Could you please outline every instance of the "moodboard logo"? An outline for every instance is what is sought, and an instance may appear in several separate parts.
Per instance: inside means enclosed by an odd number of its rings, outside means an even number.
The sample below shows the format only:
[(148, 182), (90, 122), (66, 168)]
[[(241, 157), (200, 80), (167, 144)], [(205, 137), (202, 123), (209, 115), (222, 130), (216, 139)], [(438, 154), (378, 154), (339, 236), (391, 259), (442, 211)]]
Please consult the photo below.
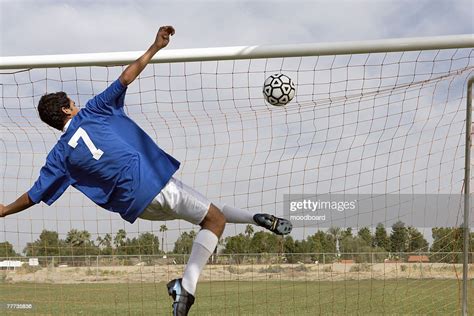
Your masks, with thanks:
[[(332, 226), (347, 227), (376, 227), (380, 222), (385, 226), (390, 226), (400, 221), (407, 226), (432, 228), (430, 227), (459, 227), (463, 224), (464, 202), (464, 195), (459, 194), (338, 194), (304, 195), (298, 194), (284, 195), (284, 216), (292, 222), (294, 227), (310, 227), (327, 228)], [(470, 206), (471, 211), (474, 204), (471, 195)], [(471, 227), (474, 221), (470, 221)]]

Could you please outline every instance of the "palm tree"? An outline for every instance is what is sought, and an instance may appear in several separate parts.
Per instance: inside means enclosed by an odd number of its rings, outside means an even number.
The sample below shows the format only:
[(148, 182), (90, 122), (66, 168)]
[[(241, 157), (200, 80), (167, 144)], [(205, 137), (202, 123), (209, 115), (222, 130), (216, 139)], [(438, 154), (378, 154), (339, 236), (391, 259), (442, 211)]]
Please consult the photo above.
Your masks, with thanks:
[(103, 243), (104, 243), (106, 248), (111, 248), (112, 244), (112, 238), (111, 234), (107, 233), (106, 234), (103, 239)]
[(126, 233), (125, 230), (121, 229), (119, 230), (118, 230), (114, 239), (114, 244), (116, 248), (120, 248), (119, 247), (124, 245), (124, 241), (126, 237)]
[(98, 236), (96, 240), (97, 240), (98, 246), (100, 248), (110, 248), (111, 246), (112, 236), (108, 233), (107, 232), (103, 239), (101, 236)]
[(87, 230), (79, 231), (76, 229), (71, 229), (68, 233), (67, 235), (66, 242), (74, 247), (79, 246), (86, 244), (86, 245), (90, 243), (90, 234)]
[(251, 236), (254, 232), (254, 230), (253, 225), (248, 224), (245, 229), (245, 234), (248, 235), (246, 236), (250, 238)]
[(103, 240), (101, 236), (98, 236), (96, 240), (97, 242), (97, 246), (100, 248), (104, 242), (104, 238)]
[(89, 246), (91, 242), (90, 240), (91, 234), (86, 230), (82, 230), (79, 235), (81, 243), (81, 245), (83, 244), (87, 244), (85, 245)]
[(162, 225), (161, 225), (159, 230), (162, 234), (162, 238), (161, 242), (162, 248), (162, 252), (165, 253), (164, 250), (164, 235), (165, 233), (168, 229), (166, 225), (164, 224)]

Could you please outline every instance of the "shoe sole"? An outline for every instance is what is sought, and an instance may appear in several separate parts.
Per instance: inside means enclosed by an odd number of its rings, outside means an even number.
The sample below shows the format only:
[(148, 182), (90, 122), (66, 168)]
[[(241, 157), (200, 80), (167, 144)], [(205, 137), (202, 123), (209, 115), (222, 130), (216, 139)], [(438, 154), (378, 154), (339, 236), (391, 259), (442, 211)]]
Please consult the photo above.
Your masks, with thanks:
[(277, 218), (276, 224), (274, 230), (273, 230), (276, 234), (283, 235), (287, 235), (291, 233), (292, 229), (292, 223), (289, 221), (285, 219), (281, 218)]

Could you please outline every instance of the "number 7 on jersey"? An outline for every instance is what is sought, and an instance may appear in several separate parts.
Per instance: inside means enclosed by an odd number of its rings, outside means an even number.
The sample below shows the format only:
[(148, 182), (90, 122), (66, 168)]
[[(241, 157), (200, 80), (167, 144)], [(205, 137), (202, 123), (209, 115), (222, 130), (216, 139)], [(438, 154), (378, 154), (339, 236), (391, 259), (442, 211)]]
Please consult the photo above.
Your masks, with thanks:
[(96, 147), (85, 130), (82, 128), (80, 126), (71, 138), (67, 144), (73, 148), (76, 148), (79, 139), (82, 138), (87, 147), (90, 151), (92, 155), (95, 160), (99, 160), (103, 154), (104, 152)]

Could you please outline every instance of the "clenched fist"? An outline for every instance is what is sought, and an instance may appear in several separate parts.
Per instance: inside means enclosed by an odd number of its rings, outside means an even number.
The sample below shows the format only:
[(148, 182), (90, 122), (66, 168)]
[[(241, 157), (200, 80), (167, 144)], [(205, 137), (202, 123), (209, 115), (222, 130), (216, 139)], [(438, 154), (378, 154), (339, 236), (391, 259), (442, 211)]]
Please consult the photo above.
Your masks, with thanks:
[(168, 44), (171, 36), (175, 34), (175, 29), (171, 26), (162, 26), (161, 28), (160, 26), (158, 33), (157, 33), (155, 41), (153, 45), (158, 49), (165, 48)]

